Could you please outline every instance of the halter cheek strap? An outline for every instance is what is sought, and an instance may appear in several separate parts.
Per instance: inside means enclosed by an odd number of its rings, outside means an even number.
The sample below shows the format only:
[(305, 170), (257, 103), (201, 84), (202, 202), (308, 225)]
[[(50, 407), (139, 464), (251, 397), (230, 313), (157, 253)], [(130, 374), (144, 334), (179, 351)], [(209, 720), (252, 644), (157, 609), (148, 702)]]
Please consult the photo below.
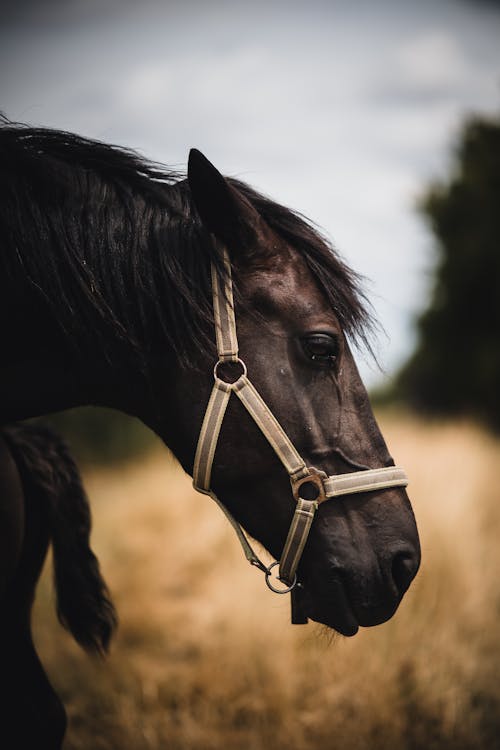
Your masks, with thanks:
[[(397, 467), (386, 467), (330, 476), (312, 467), (308, 467), (281, 426), (248, 377), (245, 363), (239, 358), (232, 288), (230, 259), (224, 247), (223, 256), (225, 275), (222, 281), (213, 264), (211, 270), (213, 303), (218, 359), (214, 369), (214, 383), (200, 432), (193, 468), (193, 485), (199, 491), (212, 497), (221, 508), (235, 530), (247, 559), (265, 573), (268, 586), (277, 593), (285, 593), (293, 589), (297, 581), (296, 573), (318, 505), (330, 498), (344, 495), (408, 485), (405, 471)], [(279, 579), (287, 587), (278, 589), (270, 580), (271, 570), (278, 562), (266, 567), (254, 552), (240, 525), (210, 489), (212, 466), (224, 416), (232, 392), (236, 395), (256, 423), (282, 463), (290, 478), (292, 492), (296, 503), (295, 510), (279, 563)], [(220, 377), (222, 364), (227, 362), (237, 363), (241, 371), (238, 377), (232, 382), (227, 382)]]

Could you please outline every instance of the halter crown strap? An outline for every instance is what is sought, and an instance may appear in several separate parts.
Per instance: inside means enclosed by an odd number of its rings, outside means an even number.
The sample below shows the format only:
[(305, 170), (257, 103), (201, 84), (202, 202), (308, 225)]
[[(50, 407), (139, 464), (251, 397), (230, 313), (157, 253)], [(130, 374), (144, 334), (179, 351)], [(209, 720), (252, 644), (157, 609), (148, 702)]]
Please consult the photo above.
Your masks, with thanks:
[[(227, 250), (223, 247), (224, 276), (222, 280), (215, 265), (211, 265), (211, 274), (217, 349), (219, 359), (214, 368), (214, 383), (201, 428), (193, 466), (193, 485), (199, 491), (212, 497), (219, 505), (235, 530), (247, 559), (266, 573), (266, 581), (272, 590), (281, 593), (291, 590), (296, 582), (296, 572), (318, 506), (327, 499), (342, 495), (408, 485), (405, 472), (397, 467), (385, 467), (339, 475), (327, 476), (322, 472), (307, 466), (278, 421), (247, 376), (246, 364), (239, 358), (232, 287), (230, 259)], [(296, 506), (279, 565), (279, 579), (288, 585), (286, 589), (276, 589), (269, 581), (270, 571), (276, 562), (267, 568), (253, 550), (240, 525), (210, 489), (212, 466), (222, 424), (230, 397), (234, 392), (267, 439), (289, 475)], [(237, 363), (242, 371), (234, 382), (227, 382), (220, 377), (220, 366), (227, 362)], [(301, 488), (306, 484), (312, 487), (315, 500), (308, 500), (301, 496)]]
[(231, 267), (228, 253), (224, 249), (223, 256), (223, 262), (225, 273), (224, 283), (222, 283), (214, 263), (211, 264), (211, 276), (213, 299), (213, 304), (217, 349), (219, 361), (238, 361), (238, 345), (234, 312), (234, 306), (231, 276)]

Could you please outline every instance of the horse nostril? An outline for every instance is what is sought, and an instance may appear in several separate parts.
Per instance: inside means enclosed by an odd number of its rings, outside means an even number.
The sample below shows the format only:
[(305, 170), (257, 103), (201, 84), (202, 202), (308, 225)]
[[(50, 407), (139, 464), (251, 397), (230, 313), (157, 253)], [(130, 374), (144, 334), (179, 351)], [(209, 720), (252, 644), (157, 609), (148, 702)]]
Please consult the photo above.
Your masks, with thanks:
[(408, 588), (418, 569), (418, 559), (410, 552), (406, 551), (404, 552), (400, 552), (395, 555), (392, 562), (392, 577), (401, 597)]

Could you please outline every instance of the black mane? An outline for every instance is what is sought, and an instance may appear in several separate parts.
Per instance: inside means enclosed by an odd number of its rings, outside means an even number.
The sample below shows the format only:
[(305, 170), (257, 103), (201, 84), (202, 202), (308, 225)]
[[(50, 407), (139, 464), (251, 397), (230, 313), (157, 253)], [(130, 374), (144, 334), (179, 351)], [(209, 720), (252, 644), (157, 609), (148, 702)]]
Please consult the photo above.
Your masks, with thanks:
[[(28, 281), (49, 307), (68, 338), (84, 347), (90, 336), (107, 358), (116, 350), (134, 354), (144, 372), (159, 340), (170, 346), (185, 363), (190, 362), (193, 351), (207, 345), (207, 323), (212, 320), (209, 263), (213, 259), (220, 269), (218, 250), (197, 215), (185, 176), (146, 160), (134, 152), (61, 131), (17, 125), (4, 120), (0, 122), (0, 157), (1, 161), (0, 202), (1, 274), (12, 284)], [(370, 319), (356, 275), (340, 260), (326, 240), (301, 216), (254, 191), (242, 182), (230, 180), (231, 184), (248, 198), (268, 224), (299, 251), (327, 296), (346, 334), (366, 343)]]

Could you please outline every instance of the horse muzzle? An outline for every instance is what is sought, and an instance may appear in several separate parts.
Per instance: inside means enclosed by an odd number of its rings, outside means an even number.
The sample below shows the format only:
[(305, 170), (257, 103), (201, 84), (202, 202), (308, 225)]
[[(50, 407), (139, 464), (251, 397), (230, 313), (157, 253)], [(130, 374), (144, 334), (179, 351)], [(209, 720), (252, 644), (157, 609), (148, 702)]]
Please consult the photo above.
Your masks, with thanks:
[[(292, 610), (299, 622), (307, 618), (324, 624), (347, 636), (355, 634), (359, 626), (367, 627), (381, 624), (393, 616), (420, 566), (420, 543), (411, 507), (401, 491), (388, 490), (381, 493), (370, 493), (374, 498), (366, 497), (357, 508), (350, 497), (349, 508), (335, 509), (332, 504), (327, 504), (320, 510), (305, 550), (302, 564), (299, 568), (299, 586), (294, 596), (295, 601)], [(391, 506), (391, 513), (377, 521), (377, 507), (379, 502)]]

